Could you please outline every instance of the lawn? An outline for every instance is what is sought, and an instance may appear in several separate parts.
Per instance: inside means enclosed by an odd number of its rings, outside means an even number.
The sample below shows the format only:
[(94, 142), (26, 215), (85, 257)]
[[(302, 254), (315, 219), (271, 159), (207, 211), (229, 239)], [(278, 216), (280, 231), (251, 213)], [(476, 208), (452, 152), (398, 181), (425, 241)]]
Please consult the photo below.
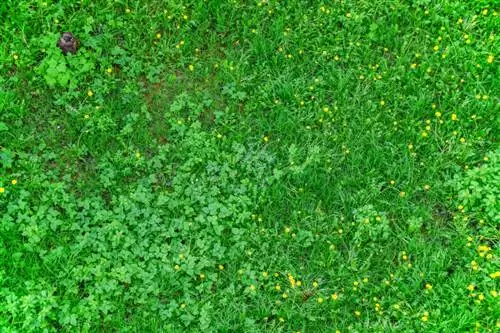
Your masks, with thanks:
[[(0, 332), (499, 332), (500, 247), (500, 149), (498, 145), (500, 80), (498, 2), (483, 0), (359, 0), (355, 1), (259, 0), (109, 0), (3, 0), (0, 7)], [(63, 32), (72, 32), (80, 42), (78, 52), (64, 55), (56, 44)]]

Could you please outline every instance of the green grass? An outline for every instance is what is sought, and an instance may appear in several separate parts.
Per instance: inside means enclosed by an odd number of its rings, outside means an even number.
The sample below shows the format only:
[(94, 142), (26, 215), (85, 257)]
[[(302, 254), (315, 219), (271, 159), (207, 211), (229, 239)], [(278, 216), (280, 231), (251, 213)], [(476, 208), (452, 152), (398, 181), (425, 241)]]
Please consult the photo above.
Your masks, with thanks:
[[(300, 0), (280, 1), (72, 1), (6, 0), (0, 6), (0, 330), (1, 332), (406, 332), (493, 332), (498, 330), (499, 215), (500, 151), (497, 144), (499, 123), (498, 8), (494, 1), (423, 0), (407, 2), (394, 0), (321, 2)], [(64, 57), (55, 44), (62, 31), (71, 31), (82, 41), (77, 54)]]

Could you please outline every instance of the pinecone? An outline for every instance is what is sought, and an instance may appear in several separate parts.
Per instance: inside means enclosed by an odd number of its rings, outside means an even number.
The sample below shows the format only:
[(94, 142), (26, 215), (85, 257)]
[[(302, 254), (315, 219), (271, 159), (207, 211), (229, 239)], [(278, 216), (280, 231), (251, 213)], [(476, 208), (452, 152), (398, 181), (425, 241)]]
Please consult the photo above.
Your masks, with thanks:
[(62, 51), (65, 55), (68, 53), (72, 53), (72, 54), (76, 53), (79, 47), (79, 41), (74, 37), (72, 33), (68, 32), (64, 32), (58, 42), (57, 45)]

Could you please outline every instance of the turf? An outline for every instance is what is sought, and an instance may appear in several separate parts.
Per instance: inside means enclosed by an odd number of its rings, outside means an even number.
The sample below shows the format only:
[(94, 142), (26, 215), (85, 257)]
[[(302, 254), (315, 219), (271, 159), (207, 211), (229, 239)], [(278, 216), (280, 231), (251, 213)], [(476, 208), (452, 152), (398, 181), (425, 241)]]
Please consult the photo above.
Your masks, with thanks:
[[(491, 332), (499, 330), (499, 216), (500, 150), (497, 143), (499, 126), (498, 5), (493, 1), (424, 0), (326, 1), (163, 1), (155, 0), (75, 1), (5, 0), (0, 5), (0, 326), (3, 332)], [(64, 56), (55, 44), (63, 31), (71, 31), (81, 42), (77, 53)]]

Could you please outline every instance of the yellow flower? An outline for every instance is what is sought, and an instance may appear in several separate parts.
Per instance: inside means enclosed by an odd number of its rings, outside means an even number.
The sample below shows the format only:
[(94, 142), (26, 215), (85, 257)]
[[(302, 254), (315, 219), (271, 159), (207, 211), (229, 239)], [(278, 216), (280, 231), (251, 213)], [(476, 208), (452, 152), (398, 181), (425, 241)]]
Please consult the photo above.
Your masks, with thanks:
[(417, 65), (418, 64), (414, 63), (412, 65), (411, 63), (411, 68), (414, 69), (416, 69)]
[(433, 49), (436, 53), (439, 49), (439, 46), (437, 45), (436, 44), (433, 48)]
[(495, 272), (488, 275), (493, 279), (497, 279), (496, 278), (500, 277), (500, 271)]
[(491, 62), (492, 64), (494, 60), (494, 56), (493, 55), (489, 55), (487, 59), (487, 62), (491, 64)]
[(128, 15), (131, 11), (129, 8), (126, 8), (125, 11)]
[(224, 266), (221, 264), (219, 264), (218, 267), (219, 270), (224, 270)]
[(491, 250), (491, 248), (489, 246), (485, 245), (480, 245), (479, 247), (478, 245), (477, 251), (480, 252), (487, 252)]
[(434, 287), (430, 284), (428, 282), (425, 286), (425, 288), (428, 290), (430, 290)]
[(439, 112), (435, 112), (435, 116), (438, 118), (440, 118), (442, 114), (440, 113), (442, 112), (437, 111)]
[(136, 152), (135, 155), (136, 158), (140, 158), (141, 157), (141, 153), (140, 152)]
[(317, 302), (321, 304), (322, 302), (323, 304), (324, 300), (322, 297), (318, 297), (317, 300)]
[(301, 281), (299, 280), (297, 281), (296, 282), (296, 286), (300, 287), (301, 285)]
[(426, 315), (425, 315), (421, 317), (421, 320), (425, 322), (429, 321), (428, 320), (428, 316)]
[(205, 274), (201, 273), (200, 272), (199, 276), (201, 280), (205, 279)]
[(4, 187), (0, 187), (0, 193), (4, 193), (5, 192), (5, 188)]
[(268, 142), (269, 140), (268, 136), (264, 136), (263, 139), (264, 142)]
[(290, 233), (291, 230), (290, 227), (285, 227), (284, 232), (286, 233)]
[(87, 94), (89, 97), (92, 97), (94, 93), (93, 92), (92, 90), (89, 90)]
[(249, 286), (249, 289), (252, 291), (256, 290), (255, 289), (255, 287), (253, 284)]
[(187, 306), (185, 305), (187, 304), (183, 303), (179, 306), (183, 309)]
[(428, 189), (429, 191), (431, 187), (429, 186), (431, 185), (426, 184), (425, 186), (424, 184), (424, 190), (428, 191)]
[(458, 119), (456, 114), (452, 114), (451, 117), (452, 121), (457, 121), (457, 119)]
[(111, 74), (113, 70), (110, 66), (108, 69), (107, 67), (107, 73)]
[(361, 315), (361, 312), (357, 310), (353, 313), (358, 317)]
[(380, 103), (381, 106), (384, 106), (385, 105), (385, 101), (383, 100), (381, 100)]
[(339, 294), (335, 293), (331, 295), (332, 300), (338, 300), (338, 295)]
[(194, 69), (194, 67), (191, 63), (188, 67), (190, 71), (193, 71)]
[(180, 270), (180, 266), (177, 264), (174, 266), (175, 270)]
[(319, 284), (318, 283), (317, 281), (314, 281), (312, 285), (313, 285), (313, 287), (317, 288)]
[(161, 33), (157, 33), (156, 36), (157, 39), (160, 39), (162, 37)]
[(16, 185), (17, 184), (17, 180), (15, 179), (14, 178), (11, 182), (12, 185)]
[(281, 289), (281, 287), (279, 284), (275, 286), (275, 289), (278, 291), (282, 290)]
[(467, 287), (468, 290), (472, 292), (473, 291), (475, 290), (475, 285), (471, 284), (470, 283)]
[(425, 138), (426, 136), (427, 138), (428, 134), (426, 131), (422, 131), (421, 134), (421, 136)]
[(461, 137), (459, 141), (462, 143), (465, 143), (466, 139), (462, 137)]
[(403, 191), (401, 191), (399, 194), (400, 197), (403, 197), (407, 194)]
[(283, 293), (282, 296), (282, 298), (286, 299), (288, 297), (287, 293)]
[(262, 273), (262, 276), (265, 278), (269, 277), (268, 276), (268, 272), (266, 271)]

